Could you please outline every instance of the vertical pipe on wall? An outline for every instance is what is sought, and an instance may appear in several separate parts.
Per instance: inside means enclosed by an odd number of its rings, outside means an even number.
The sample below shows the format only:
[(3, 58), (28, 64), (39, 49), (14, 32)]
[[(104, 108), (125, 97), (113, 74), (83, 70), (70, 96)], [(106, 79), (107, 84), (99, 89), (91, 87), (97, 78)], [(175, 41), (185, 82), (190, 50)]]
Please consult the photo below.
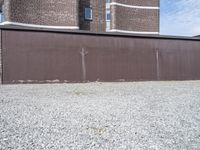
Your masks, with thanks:
[(160, 50), (156, 49), (156, 68), (157, 76), (157, 80), (160, 80), (160, 65), (159, 62), (160, 64), (159, 59), (159, 51)]
[(2, 50), (2, 31), (0, 28), (0, 84), (2, 84), (3, 80), (3, 67), (2, 64), (3, 66), (2, 61), (3, 57)]
[(86, 69), (85, 56), (86, 56), (88, 52), (84, 50), (86, 49), (82, 48), (81, 53), (80, 51), (81, 56), (82, 70), (82, 79), (84, 83), (86, 80)]

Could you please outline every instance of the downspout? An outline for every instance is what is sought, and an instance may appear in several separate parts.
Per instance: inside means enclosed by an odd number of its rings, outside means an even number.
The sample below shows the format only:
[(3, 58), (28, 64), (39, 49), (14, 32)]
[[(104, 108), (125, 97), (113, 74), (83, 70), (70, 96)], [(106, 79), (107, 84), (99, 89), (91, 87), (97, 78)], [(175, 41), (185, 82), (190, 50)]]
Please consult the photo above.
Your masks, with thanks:
[(2, 52), (3, 54), (2, 49), (2, 29), (0, 29), (0, 84), (4, 83), (3, 82), (3, 55)]

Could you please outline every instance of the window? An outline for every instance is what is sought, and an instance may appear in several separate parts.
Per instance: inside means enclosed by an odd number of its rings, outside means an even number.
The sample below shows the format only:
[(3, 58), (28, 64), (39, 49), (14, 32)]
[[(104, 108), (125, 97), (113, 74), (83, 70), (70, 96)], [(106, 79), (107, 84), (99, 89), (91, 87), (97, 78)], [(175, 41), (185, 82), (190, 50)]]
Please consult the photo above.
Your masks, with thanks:
[(106, 0), (106, 31), (110, 31), (111, 27), (110, 23), (111, 21), (111, 17), (110, 4), (110, 0)]
[(110, 9), (110, 0), (106, 0), (106, 9)]
[(106, 21), (106, 30), (107, 32), (110, 31), (110, 27), (111, 29), (110, 24), (111, 26), (110, 22), (111, 21)]
[(4, 22), (4, 18), (3, 9), (3, 5), (1, 5), (0, 8), (0, 23)]
[(85, 20), (92, 20), (92, 8), (88, 7), (86, 7), (85, 10)]
[(106, 21), (110, 21), (111, 17), (110, 10), (106, 10)]

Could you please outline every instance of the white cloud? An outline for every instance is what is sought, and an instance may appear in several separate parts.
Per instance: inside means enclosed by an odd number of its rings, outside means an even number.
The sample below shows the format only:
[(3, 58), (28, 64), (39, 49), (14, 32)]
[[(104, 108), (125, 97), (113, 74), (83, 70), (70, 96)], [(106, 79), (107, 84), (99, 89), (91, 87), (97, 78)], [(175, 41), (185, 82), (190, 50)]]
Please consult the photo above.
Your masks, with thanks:
[[(175, 35), (179, 35), (192, 36), (200, 34), (200, 0), (163, 0), (163, 3), (160, 3), (165, 6), (161, 6), (161, 34)], [(166, 10), (162, 11), (162, 8)]]

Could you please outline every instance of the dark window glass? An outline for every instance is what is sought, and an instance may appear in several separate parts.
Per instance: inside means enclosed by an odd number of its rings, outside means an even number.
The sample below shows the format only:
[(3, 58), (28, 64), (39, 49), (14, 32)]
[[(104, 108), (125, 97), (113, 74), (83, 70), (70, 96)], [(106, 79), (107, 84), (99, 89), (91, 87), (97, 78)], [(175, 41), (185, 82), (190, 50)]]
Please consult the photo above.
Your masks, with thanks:
[(107, 10), (106, 13), (106, 18), (107, 22), (109, 20), (111, 20), (111, 16), (110, 11)]
[(92, 20), (92, 8), (87, 7), (86, 9), (85, 7), (85, 19), (88, 20)]
[(4, 18), (3, 9), (3, 5), (1, 5), (0, 8), (0, 23), (4, 22)]

